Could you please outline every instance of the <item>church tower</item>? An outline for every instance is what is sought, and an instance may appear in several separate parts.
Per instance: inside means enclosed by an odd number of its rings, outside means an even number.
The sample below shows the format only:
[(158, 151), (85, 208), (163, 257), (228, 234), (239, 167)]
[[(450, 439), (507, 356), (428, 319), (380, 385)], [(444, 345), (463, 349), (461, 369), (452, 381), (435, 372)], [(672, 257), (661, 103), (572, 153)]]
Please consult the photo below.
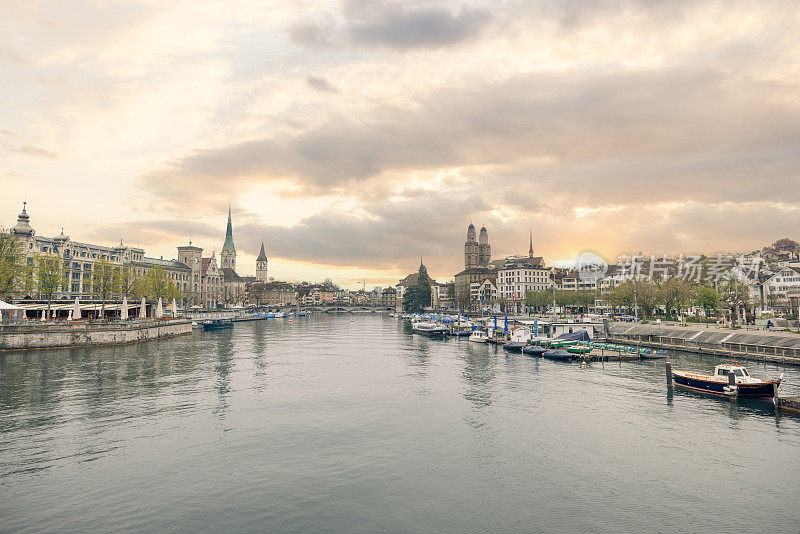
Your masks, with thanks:
[(479, 234), (478, 249), (478, 264), (482, 267), (487, 267), (491, 259), (491, 250), (488, 239), (488, 232), (484, 225), (482, 227)]
[(264, 244), (262, 240), (260, 252), (257, 258), (256, 263), (256, 280), (259, 282), (268, 282), (268, 259), (266, 254)]
[(465, 243), (465, 270), (479, 266), (479, 256), (478, 243), (476, 239), (476, 231), (474, 225), (470, 222), (467, 233), (467, 239)]
[(229, 204), (229, 210), (225, 241), (221, 253), (221, 268), (229, 268), (235, 271), (236, 269), (236, 252), (233, 240), (232, 231), (231, 209)]

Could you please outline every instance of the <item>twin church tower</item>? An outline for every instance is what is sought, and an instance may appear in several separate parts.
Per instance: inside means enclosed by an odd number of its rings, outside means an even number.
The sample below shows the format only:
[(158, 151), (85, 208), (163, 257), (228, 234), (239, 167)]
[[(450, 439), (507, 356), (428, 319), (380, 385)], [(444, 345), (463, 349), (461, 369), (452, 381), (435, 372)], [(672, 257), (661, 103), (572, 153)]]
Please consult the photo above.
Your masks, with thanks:
[(474, 225), (470, 223), (467, 233), (467, 240), (465, 243), (465, 269), (480, 267), (488, 267), (491, 257), (491, 250), (488, 239), (488, 232), (484, 225), (480, 230), (479, 236), (476, 242), (476, 231)]

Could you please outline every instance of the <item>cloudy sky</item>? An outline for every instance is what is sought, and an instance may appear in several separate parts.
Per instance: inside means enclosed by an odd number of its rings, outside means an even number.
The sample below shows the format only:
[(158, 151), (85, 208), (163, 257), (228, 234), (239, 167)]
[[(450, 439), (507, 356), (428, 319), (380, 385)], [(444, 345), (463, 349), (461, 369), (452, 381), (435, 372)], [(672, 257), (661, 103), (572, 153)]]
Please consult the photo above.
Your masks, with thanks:
[(330, 276), (349, 286), (392, 282), (417, 266), (420, 252), (433, 275), (444, 280), (463, 267), (463, 243), (468, 222), (487, 225), (494, 256), (525, 252), (531, 228), (536, 252), (554, 263), (590, 249), (608, 258), (640, 251), (662, 253), (752, 250), (785, 235), (800, 239), (800, 12), (796, 0), (646, 1), (519, 0), (399, 1), (392, 0), (171, 2), (31, 0), (0, 5), (0, 96), (0, 225), (11, 226), (26, 197), (33, 225), (41, 235), (56, 235), (62, 226), (73, 239), (111, 244), (122, 238), (156, 256), (175, 257), (175, 246), (191, 240), (209, 250), (222, 246), (228, 203), (232, 206), (241, 274), (251, 274), (262, 236), (271, 260), (269, 273), (279, 278), (317, 280)]

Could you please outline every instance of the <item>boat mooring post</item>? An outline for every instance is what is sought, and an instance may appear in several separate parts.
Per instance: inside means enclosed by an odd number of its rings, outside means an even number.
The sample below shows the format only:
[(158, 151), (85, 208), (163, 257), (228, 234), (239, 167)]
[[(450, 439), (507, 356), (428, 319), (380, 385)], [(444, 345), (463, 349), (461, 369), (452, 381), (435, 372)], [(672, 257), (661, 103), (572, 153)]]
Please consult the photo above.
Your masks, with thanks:
[(673, 380), (671, 368), (671, 363), (669, 360), (665, 362), (666, 374), (667, 387), (671, 389), (673, 386)]
[(737, 390), (735, 374), (731, 371), (728, 375), (728, 384), (730, 388), (732, 388), (733, 393), (729, 395), (732, 399), (736, 399), (738, 396), (738, 390)]

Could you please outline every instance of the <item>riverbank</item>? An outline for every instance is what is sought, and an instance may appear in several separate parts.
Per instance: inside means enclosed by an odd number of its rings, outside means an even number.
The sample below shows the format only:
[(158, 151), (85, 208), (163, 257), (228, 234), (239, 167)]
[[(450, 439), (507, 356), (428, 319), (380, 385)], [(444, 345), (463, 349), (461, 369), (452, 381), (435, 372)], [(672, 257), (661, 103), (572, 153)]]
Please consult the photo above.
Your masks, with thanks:
[(800, 365), (800, 335), (778, 332), (756, 331), (733, 331), (714, 328), (704, 328), (634, 324), (628, 323), (612, 323), (609, 327), (608, 341), (632, 344), (644, 347), (674, 350), (725, 357), (733, 357), (745, 360), (795, 365)]
[(191, 333), (191, 320), (184, 318), (170, 318), (168, 319), (150, 319), (125, 322), (100, 323), (25, 324), (0, 326), (0, 351), (41, 349), (117, 345), (123, 345), (145, 341), (173, 337)]

